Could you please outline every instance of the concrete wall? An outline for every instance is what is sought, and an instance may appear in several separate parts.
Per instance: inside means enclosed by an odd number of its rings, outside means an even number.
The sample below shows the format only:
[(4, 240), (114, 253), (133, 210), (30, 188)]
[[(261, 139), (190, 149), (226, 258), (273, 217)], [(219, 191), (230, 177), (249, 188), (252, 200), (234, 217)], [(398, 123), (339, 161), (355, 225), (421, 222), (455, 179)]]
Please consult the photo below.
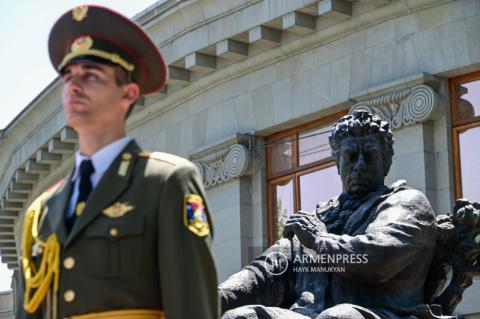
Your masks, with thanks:
[(9, 291), (5, 292), (1, 292), (0, 295), (0, 319), (12, 319), (14, 318), (13, 311), (12, 312), (14, 302), (13, 301), (13, 293), (12, 291)]

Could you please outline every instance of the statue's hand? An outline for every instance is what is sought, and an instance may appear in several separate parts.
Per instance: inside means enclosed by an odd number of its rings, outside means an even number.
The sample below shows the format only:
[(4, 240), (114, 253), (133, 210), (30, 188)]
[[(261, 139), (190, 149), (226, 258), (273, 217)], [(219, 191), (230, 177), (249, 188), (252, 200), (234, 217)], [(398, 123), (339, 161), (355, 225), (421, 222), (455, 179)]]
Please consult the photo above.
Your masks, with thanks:
[(310, 213), (302, 211), (299, 212), (289, 217), (285, 224), (284, 233), (283, 233), (285, 238), (292, 238), (295, 234), (302, 244), (308, 248), (314, 249), (316, 240), (322, 233), (327, 233), (326, 228), (324, 224), (318, 218), (315, 214)]

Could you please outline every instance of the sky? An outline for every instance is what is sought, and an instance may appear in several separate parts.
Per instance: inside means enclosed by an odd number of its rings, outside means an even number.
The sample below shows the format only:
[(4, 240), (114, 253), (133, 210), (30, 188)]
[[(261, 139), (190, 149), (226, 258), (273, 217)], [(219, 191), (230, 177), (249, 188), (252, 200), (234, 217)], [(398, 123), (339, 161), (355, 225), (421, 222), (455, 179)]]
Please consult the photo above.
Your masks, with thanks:
[[(51, 64), (48, 56), (47, 43), (50, 29), (58, 18), (65, 12), (78, 5), (91, 4), (106, 6), (131, 18), (153, 4), (164, 0), (98, 0), (90, 1), (68, 0), (50, 0), (46, 1), (28, 0), (0, 0), (0, 11), (2, 15), (0, 22), (1, 45), (0, 50), (0, 65), (2, 73), (0, 77), (0, 94), (2, 98), (0, 118), (0, 129), (4, 129), (15, 117), (22, 110), (50, 83), (56, 78), (56, 74)], [(11, 271), (7, 271), (6, 265), (0, 264), (0, 291), (10, 290), (11, 278)]]

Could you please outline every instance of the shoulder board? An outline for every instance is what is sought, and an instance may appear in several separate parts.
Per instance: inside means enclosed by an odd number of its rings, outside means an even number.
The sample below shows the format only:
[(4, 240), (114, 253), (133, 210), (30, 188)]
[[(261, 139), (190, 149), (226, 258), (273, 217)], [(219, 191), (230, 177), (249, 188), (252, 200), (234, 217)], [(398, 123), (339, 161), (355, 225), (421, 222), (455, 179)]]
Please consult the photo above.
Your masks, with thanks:
[(56, 190), (58, 190), (65, 183), (65, 179), (62, 179), (47, 189), (38, 196), (35, 198), (34, 203), (33, 201), (30, 208), (29, 206), (29, 210), (32, 206), (36, 206), (41, 207), (44, 202), (48, 199), (50, 198), (50, 196), (54, 194)]
[(45, 191), (45, 193), (50, 194), (52, 194), (54, 192), (63, 185), (64, 185), (65, 181), (65, 179), (62, 179), (60, 180)]
[(172, 154), (161, 152), (151, 152), (143, 151), (138, 154), (141, 157), (148, 158), (168, 163), (175, 166), (189, 163), (191, 162), (186, 159)]

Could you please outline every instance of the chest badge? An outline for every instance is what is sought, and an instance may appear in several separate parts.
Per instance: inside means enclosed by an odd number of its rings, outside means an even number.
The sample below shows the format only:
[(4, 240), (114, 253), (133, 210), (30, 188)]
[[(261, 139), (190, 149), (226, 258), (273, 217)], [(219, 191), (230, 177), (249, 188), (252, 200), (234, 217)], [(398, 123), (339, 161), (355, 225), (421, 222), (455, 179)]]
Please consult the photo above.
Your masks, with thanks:
[(134, 205), (129, 205), (128, 202), (123, 203), (117, 202), (116, 203), (108, 207), (102, 211), (103, 214), (111, 218), (118, 218), (123, 216), (129, 212), (130, 211), (134, 209)]
[(203, 199), (201, 196), (193, 194), (186, 196), (184, 202), (184, 210), (183, 214), (184, 224), (188, 229), (197, 235), (202, 237), (208, 235), (210, 232), (210, 228), (208, 223), (207, 216)]

